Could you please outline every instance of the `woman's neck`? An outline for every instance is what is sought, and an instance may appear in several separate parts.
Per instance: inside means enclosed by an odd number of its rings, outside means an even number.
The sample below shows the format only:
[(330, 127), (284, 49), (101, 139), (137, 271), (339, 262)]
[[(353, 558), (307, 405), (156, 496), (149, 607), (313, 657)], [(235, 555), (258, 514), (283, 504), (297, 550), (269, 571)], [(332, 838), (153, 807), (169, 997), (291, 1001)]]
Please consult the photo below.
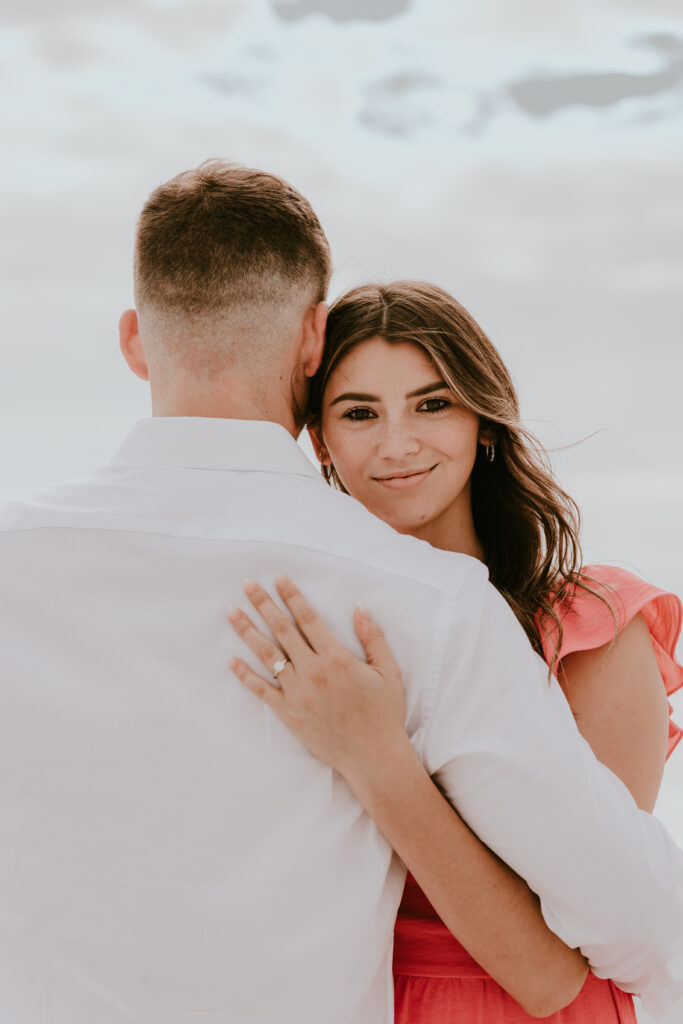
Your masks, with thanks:
[(485, 551), (476, 531), (470, 501), (465, 502), (456, 502), (442, 514), (421, 527), (417, 526), (406, 531), (419, 539), (425, 540), (434, 547), (443, 550), (466, 554), (485, 563)]
[(426, 526), (410, 532), (414, 537), (425, 540), (434, 547), (442, 550), (466, 554), (485, 563), (485, 552), (482, 544), (473, 528), (469, 531), (459, 531), (455, 529), (443, 529), (433, 523)]

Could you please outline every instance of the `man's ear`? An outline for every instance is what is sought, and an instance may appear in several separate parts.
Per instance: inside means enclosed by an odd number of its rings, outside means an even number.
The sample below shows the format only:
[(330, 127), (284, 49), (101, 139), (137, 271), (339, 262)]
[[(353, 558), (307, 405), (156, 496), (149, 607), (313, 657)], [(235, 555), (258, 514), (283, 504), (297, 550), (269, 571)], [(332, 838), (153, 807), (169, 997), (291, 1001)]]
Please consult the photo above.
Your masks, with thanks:
[(325, 340), (325, 331), (329, 307), (326, 302), (319, 302), (316, 306), (309, 308), (306, 313), (303, 325), (303, 336), (300, 357), (300, 362), (303, 368), (304, 375), (309, 378), (314, 376), (321, 364)]
[(309, 435), (316, 457), (321, 465), (326, 465), (330, 466), (332, 463), (331, 458), (324, 444), (319, 426), (312, 426), (308, 428)]
[(146, 359), (140, 339), (136, 309), (128, 309), (122, 315), (119, 322), (119, 329), (120, 349), (128, 365), (135, 375), (144, 380), (149, 381), (149, 373)]

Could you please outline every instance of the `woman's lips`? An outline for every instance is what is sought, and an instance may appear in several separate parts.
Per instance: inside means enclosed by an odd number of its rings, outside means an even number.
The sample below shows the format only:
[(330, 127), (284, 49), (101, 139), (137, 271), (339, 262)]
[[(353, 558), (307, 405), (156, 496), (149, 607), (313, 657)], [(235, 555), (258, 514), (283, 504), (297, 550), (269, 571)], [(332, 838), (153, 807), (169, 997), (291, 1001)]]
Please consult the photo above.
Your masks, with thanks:
[(435, 467), (433, 466), (423, 470), (411, 471), (404, 471), (394, 476), (375, 477), (374, 480), (384, 487), (394, 490), (403, 490), (415, 488), (428, 476)]

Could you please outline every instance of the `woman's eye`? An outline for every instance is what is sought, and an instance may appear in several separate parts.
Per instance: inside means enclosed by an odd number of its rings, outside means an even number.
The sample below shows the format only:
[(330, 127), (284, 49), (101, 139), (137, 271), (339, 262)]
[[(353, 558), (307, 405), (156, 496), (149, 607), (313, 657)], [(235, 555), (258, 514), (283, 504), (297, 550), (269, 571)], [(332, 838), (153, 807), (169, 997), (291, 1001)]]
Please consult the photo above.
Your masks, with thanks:
[(421, 404), (419, 408), (422, 411), (431, 412), (438, 412), (450, 407), (452, 403), (448, 399), (438, 398), (430, 398)]
[(371, 409), (364, 407), (356, 407), (346, 411), (343, 415), (343, 418), (346, 418), (352, 421), (357, 421), (366, 420), (373, 417), (375, 414)]

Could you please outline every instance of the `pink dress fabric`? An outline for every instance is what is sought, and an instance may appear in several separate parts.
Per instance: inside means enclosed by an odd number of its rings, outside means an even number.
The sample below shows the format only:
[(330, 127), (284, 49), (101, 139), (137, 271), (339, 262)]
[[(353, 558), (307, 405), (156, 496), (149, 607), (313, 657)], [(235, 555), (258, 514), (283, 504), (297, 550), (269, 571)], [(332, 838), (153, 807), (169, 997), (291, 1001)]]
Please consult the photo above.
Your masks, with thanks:
[[(447, 929), (413, 878), (409, 874), (397, 919), (394, 946), (395, 1024), (522, 1024), (534, 1020), (482, 969)], [(609, 599), (621, 630), (640, 612), (650, 629), (654, 649), (667, 695), (683, 686), (683, 667), (675, 660), (675, 647), (682, 628), (683, 612), (680, 600), (620, 568), (590, 565), (583, 570), (591, 578), (590, 585)], [(543, 1020), (557, 1024), (637, 1024), (633, 999), (610, 982), (589, 974), (579, 996), (566, 1008)], [(569, 609), (562, 614), (563, 633), (560, 658), (572, 652), (594, 649), (609, 643), (614, 635), (614, 619), (608, 607), (593, 595), (579, 590)], [(670, 719), (668, 757), (683, 735), (683, 730)], [(551, 633), (544, 648), (547, 662), (553, 657), (554, 640)]]

